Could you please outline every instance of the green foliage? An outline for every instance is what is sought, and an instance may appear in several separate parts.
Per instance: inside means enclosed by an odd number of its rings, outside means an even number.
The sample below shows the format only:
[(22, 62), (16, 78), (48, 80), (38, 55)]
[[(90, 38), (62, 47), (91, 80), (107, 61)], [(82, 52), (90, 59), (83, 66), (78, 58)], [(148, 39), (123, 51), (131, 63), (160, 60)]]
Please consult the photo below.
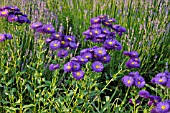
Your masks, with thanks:
[[(60, 25), (63, 25), (65, 34), (72, 34), (76, 36), (80, 46), (76, 52), (71, 51), (71, 55), (64, 59), (60, 59), (55, 56), (51, 58), (50, 54), (54, 55), (57, 53), (51, 51), (45, 43), (45, 40), (49, 35), (36, 34), (28, 25), (24, 24), (11, 23), (7, 22), (5, 18), (0, 18), (0, 33), (10, 33), (13, 35), (13, 39), (0, 43), (0, 112), (13, 113), (57, 113), (55, 112), (64, 113), (89, 113), (93, 112), (98, 113), (136, 113), (140, 112), (147, 113), (152, 109), (148, 107), (146, 100), (142, 100), (140, 104), (129, 105), (128, 101), (131, 97), (135, 100), (139, 98), (138, 93), (139, 89), (134, 87), (128, 88), (122, 85), (121, 78), (129, 72), (138, 70), (128, 70), (125, 68), (126, 57), (121, 54), (125, 50), (135, 50), (140, 53), (141, 67), (138, 71), (145, 78), (148, 83), (146, 87), (152, 94), (159, 95), (164, 99), (169, 99), (169, 89), (159, 86), (153, 86), (149, 84), (151, 79), (156, 73), (164, 71), (166, 62), (170, 64), (169, 58), (170, 54), (169, 49), (170, 35), (168, 27), (169, 23), (168, 6), (168, 0), (154, 0), (149, 2), (146, 0), (126, 0), (125, 2), (116, 0), (48, 0), (44, 1), (38, 0), (27, 1), (19, 0), (2, 0), (0, 3), (2, 6), (9, 5), (16, 5), (27, 14), (32, 21), (40, 21), (46, 23), (51, 22), (58, 31)], [(65, 73), (61, 69), (51, 72), (46, 65), (52, 63), (58, 63), (62, 66), (73, 56), (79, 53), (80, 49), (94, 46), (95, 44), (88, 41), (84, 41), (83, 31), (87, 30), (90, 25), (90, 19), (102, 14), (106, 14), (116, 19), (118, 21), (114, 24), (119, 24), (123, 26), (127, 29), (127, 33), (121, 37), (117, 37), (124, 49), (120, 51), (108, 51), (112, 57), (111, 62), (105, 66), (104, 72), (100, 73), (94, 73), (91, 69), (91, 63), (87, 63), (83, 69), (85, 72), (85, 76), (83, 80), (77, 81), (73, 78), (71, 74)]]

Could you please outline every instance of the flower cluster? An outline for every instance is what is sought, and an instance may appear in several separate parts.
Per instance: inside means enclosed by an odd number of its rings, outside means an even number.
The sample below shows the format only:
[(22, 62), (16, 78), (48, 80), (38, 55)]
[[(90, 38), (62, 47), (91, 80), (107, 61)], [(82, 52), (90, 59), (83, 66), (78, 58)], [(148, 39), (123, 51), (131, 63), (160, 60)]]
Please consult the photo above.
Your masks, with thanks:
[(10, 39), (8, 40), (12, 39), (12, 35), (8, 33), (6, 34), (0, 34), (0, 42), (2, 42), (6, 40), (6, 39)]
[(163, 85), (161, 86), (165, 86), (169, 88), (170, 88), (170, 72), (166, 71), (165, 72), (159, 73), (153, 78), (152, 77), (151, 83), (158, 84)]
[(27, 16), (27, 15), (22, 13), (21, 11), (20, 13), (20, 9), (16, 6), (5, 6), (1, 8), (0, 9), (0, 17), (6, 17), (9, 22), (17, 22), (22, 24), (23, 23), (30, 23), (30, 21)]
[[(109, 18), (105, 15), (102, 15), (91, 19), (90, 21), (91, 25), (84, 33), (83, 31), (83, 35), (86, 35), (85, 40), (89, 40), (93, 42), (95, 42), (102, 43), (104, 48), (111, 50), (109, 49), (116, 50), (121, 50), (122, 48), (121, 43), (116, 40), (115, 37), (116, 39), (116, 34), (119, 34), (119, 36), (122, 36), (123, 33), (126, 32), (126, 29), (123, 27), (119, 25), (113, 25), (112, 23), (117, 21), (113, 18)], [(107, 28), (103, 28), (102, 25), (108, 27), (108, 30)]]
[[(77, 47), (76, 41), (76, 37), (74, 36), (69, 35), (65, 35), (60, 32), (56, 32), (55, 28), (50, 24), (46, 24), (44, 25), (40, 22), (36, 22), (31, 24), (31, 28), (36, 30), (37, 32), (49, 34), (51, 35), (49, 39), (48, 37), (45, 42), (48, 44), (49, 44), (50, 49), (53, 51), (58, 50), (58, 54), (57, 54), (59, 58), (64, 58), (68, 56), (68, 48), (71, 49), (76, 49)], [(50, 70), (55, 70), (59, 68), (59, 65), (57, 64), (51, 64), (49, 67)]]
[[(103, 63), (109, 63), (111, 58), (109, 54), (108, 54), (106, 49), (103, 47), (93, 46), (95, 47), (90, 48), (86, 48), (80, 51), (80, 55), (74, 57), (69, 61), (71, 62), (66, 63), (64, 66), (64, 71), (67, 72), (72, 72), (74, 78), (78, 80), (83, 78), (84, 77), (84, 73), (81, 69), (81, 67), (84, 63), (85, 64), (90, 61), (93, 62), (92, 65), (92, 70), (95, 72), (102, 72), (104, 67)], [(77, 76), (77, 72), (81, 72), (79, 76), (79, 73)]]
[(130, 58), (126, 63), (126, 67), (130, 69), (135, 68), (140, 68), (140, 62), (139, 55), (137, 51), (133, 51), (129, 52), (128, 51), (124, 51), (123, 54), (130, 57)]
[(162, 101), (162, 98), (160, 96), (150, 95), (150, 93), (149, 92), (145, 90), (142, 90), (138, 92), (139, 96), (144, 98), (149, 99), (148, 105), (151, 106), (153, 105), (155, 107), (149, 112), (154, 113), (166, 113), (170, 112), (170, 100), (168, 100)]
[(139, 88), (143, 88), (145, 85), (145, 81), (143, 77), (141, 76), (140, 76), (139, 72), (131, 72), (126, 76), (125, 76), (121, 79), (124, 85), (128, 87), (132, 86), (133, 85)]

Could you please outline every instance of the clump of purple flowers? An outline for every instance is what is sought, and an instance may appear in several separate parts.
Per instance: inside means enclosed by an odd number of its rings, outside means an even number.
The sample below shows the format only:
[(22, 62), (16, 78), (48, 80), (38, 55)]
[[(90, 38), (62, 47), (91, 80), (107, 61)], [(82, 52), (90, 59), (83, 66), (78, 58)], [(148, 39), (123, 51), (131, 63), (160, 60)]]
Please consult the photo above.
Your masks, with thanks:
[[(95, 46), (91, 48), (87, 48), (80, 51), (80, 55), (73, 57), (69, 62), (64, 65), (64, 71), (66, 72), (70, 72), (72, 73), (74, 78), (78, 80), (82, 79), (84, 77), (84, 73), (81, 68), (82, 66), (83, 65), (90, 61), (93, 62), (92, 65), (92, 70), (95, 72), (102, 72), (104, 68), (104, 63), (108, 63), (110, 62), (110, 58), (111, 58), (109, 54), (107, 52), (105, 48), (103, 47), (101, 47)], [(81, 72), (80, 75), (74, 74), (77, 72)]]
[[(58, 50), (58, 53), (57, 54), (59, 58), (64, 58), (68, 56), (68, 50), (71, 49), (76, 49), (77, 47), (76, 41), (76, 37), (71, 35), (65, 35), (61, 32), (56, 32), (55, 27), (54, 29), (53, 25), (49, 24), (44, 24), (40, 22), (36, 22), (31, 24), (31, 28), (37, 31), (38, 32), (46, 34), (50, 34), (51, 36), (44, 41), (48, 44), (49, 44), (50, 49), (53, 51)], [(56, 66), (59, 68), (55, 68), (52, 67), (56, 65), (52, 65), (52, 63), (49, 68), (50, 70), (54, 70), (60, 68), (58, 67), (60, 66)]]
[(157, 84), (168, 87), (169, 89), (170, 87), (170, 72), (166, 71), (165, 72), (159, 73), (153, 78), (152, 77), (151, 83)]
[(139, 72), (130, 72), (130, 73), (122, 78), (122, 81), (125, 86), (129, 87), (133, 85), (139, 88), (143, 88), (145, 85), (145, 81), (143, 77), (141, 76), (140, 76)]
[(0, 42), (2, 42), (6, 40), (7, 38), (7, 40), (11, 40), (12, 39), (12, 35), (8, 33), (6, 34), (0, 34)]
[(5, 7), (1, 7), (0, 10), (0, 17), (6, 17), (9, 22), (17, 22), (22, 24), (23, 23), (31, 23), (30, 20), (29, 20), (27, 15), (22, 13), (21, 11), (20, 13), (20, 9), (16, 6), (3, 6)]
[[(105, 15), (100, 15), (102, 16), (95, 17), (90, 20), (91, 26), (82, 34), (86, 36), (84, 41), (89, 40), (93, 42), (102, 43), (104, 48), (108, 50), (121, 50), (122, 48), (122, 47), (121, 43), (116, 40), (115, 37), (116, 39), (116, 34), (119, 34), (117, 35), (122, 36), (123, 33), (126, 32), (126, 29), (123, 27), (119, 25), (113, 25), (112, 23), (117, 21), (113, 18), (109, 18)], [(108, 27), (109, 28), (104, 28), (104, 27)]]
[(128, 51), (124, 51), (123, 54), (130, 57), (130, 58), (126, 63), (126, 67), (130, 69), (135, 68), (140, 68), (140, 62), (139, 55), (137, 51), (133, 51), (129, 52)]
[(138, 92), (139, 96), (144, 98), (149, 99), (148, 105), (151, 106), (153, 105), (155, 107), (149, 112), (152, 113), (166, 113), (170, 112), (170, 100), (168, 100), (162, 101), (162, 98), (160, 96), (150, 95), (150, 93), (149, 92), (145, 90), (142, 90)]

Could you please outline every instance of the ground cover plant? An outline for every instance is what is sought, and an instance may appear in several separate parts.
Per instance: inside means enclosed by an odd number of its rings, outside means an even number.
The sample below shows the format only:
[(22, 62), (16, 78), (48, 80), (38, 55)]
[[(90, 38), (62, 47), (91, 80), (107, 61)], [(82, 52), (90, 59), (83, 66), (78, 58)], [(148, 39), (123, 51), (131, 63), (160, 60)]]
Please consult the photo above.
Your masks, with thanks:
[(1, 0), (0, 3), (0, 90), (0, 112), (5, 113), (70, 113), (129, 113), (137, 113), (141, 112), (146, 113), (166, 113), (170, 112), (170, 75), (169, 71), (170, 57), (170, 36), (169, 29), (170, 25), (169, 20), (169, 4), (168, 0), (81, 0)]

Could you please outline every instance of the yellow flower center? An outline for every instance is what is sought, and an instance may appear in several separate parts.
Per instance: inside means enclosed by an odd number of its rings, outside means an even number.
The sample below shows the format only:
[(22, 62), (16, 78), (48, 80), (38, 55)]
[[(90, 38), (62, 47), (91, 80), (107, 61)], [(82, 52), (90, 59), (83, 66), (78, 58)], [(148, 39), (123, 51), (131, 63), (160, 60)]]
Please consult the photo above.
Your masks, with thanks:
[(104, 23), (107, 25), (110, 23), (106, 22)]
[(8, 14), (6, 13), (8, 12), (5, 11), (1, 12), (1, 14)]
[(68, 64), (67, 69), (70, 69), (72, 67), (69, 65)]
[(98, 34), (98, 32), (99, 31), (95, 30), (95, 33)]
[(128, 84), (132, 83), (130, 82), (132, 81), (128, 80)]
[(106, 57), (103, 57), (104, 60), (106, 60)]
[(109, 44), (112, 45), (114, 43), (110, 41)]
[(61, 35), (57, 34), (56, 33), (56, 37), (59, 37)]
[(112, 22), (111, 18), (110, 20), (107, 21)]
[(141, 84), (141, 82), (138, 82), (138, 84)]
[(87, 56), (84, 57), (89, 58), (88, 54)]
[(159, 82), (163, 82), (162, 78), (161, 80), (160, 78)]
[(98, 65), (96, 65), (97, 70), (99, 68), (101, 67)]
[(92, 32), (90, 32), (90, 35), (92, 35)]
[(59, 45), (55, 44), (54, 44), (55, 47)]
[(106, 33), (106, 30), (104, 30), (104, 33)]
[(70, 41), (73, 39), (69, 38), (67, 39)]
[(74, 69), (75, 68), (78, 66), (74, 65)]
[(134, 62), (131, 63), (132, 65), (136, 63)]
[(76, 75), (79, 76), (80, 76), (80, 72), (77, 72)]
[(49, 28), (48, 26), (47, 30), (51, 30), (50, 26)]
[(61, 41), (61, 44), (65, 44), (65, 41)]
[(102, 51), (100, 50), (97, 52), (100, 54), (102, 54)]
[(163, 110), (166, 109), (166, 106), (162, 105), (164, 106), (161, 106), (162, 111)]
[(97, 22), (99, 20), (95, 19), (94, 22)]

